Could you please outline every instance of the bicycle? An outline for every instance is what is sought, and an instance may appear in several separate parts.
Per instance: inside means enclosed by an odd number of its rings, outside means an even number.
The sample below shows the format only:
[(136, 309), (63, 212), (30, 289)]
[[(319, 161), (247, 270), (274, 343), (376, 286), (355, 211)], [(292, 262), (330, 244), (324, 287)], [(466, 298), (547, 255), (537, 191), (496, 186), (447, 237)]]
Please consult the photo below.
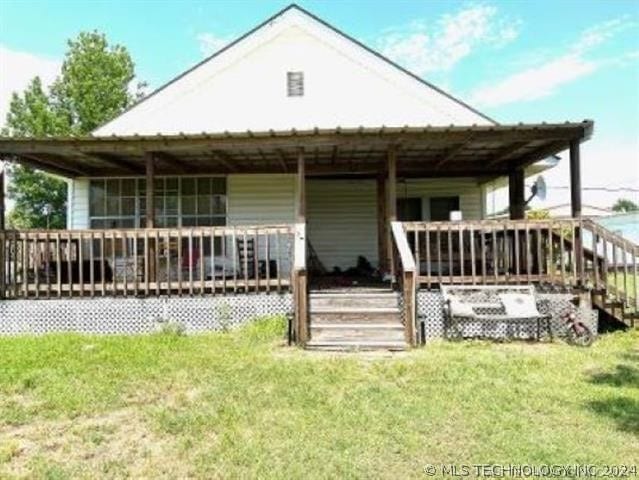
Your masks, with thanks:
[(565, 336), (567, 343), (574, 346), (587, 347), (591, 346), (594, 341), (594, 335), (591, 329), (583, 322), (577, 319), (576, 312), (570, 311), (562, 315), (562, 320), (565, 330)]

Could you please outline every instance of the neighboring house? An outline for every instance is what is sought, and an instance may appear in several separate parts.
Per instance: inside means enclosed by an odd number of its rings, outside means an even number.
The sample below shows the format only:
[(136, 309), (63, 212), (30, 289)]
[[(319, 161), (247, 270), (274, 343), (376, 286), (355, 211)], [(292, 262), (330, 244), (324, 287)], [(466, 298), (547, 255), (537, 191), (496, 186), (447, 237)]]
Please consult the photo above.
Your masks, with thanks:
[[(137, 315), (148, 317), (153, 300), (171, 298), (160, 310), (177, 318), (188, 318), (185, 296), (222, 297), (239, 309), (259, 299), (259, 312), (282, 311), (272, 292), (287, 296), (295, 311), (294, 336), (303, 343), (309, 339), (308, 280), (312, 288), (322, 270), (349, 269), (363, 256), (374, 269), (403, 281), (404, 301), (390, 309), (405, 308), (406, 341), (415, 342), (415, 284), (425, 289), (447, 282), (487, 279), (520, 282), (531, 278), (512, 263), (516, 252), (509, 229), (522, 227), (506, 220), (490, 244), (480, 221), (486, 217), (485, 185), (500, 179), (509, 181), (511, 219), (524, 218), (524, 175), (556, 163), (555, 154), (570, 147), (572, 215), (580, 216), (579, 145), (592, 134), (593, 122), (503, 125), (401, 67), (294, 4), (165, 85), (86, 138), (0, 139), (0, 156), (73, 179), (69, 191), (68, 231), (53, 233), (5, 233), (5, 263), (0, 290), (5, 298), (134, 296), (148, 299)], [(431, 223), (449, 220), (452, 211), (463, 222)], [(341, 299), (336, 305), (358, 305), (354, 299)], [(506, 264), (497, 257), (513, 247)], [(536, 272), (539, 282), (552, 272)], [(538, 258), (533, 264), (540, 268), (547, 263)]]

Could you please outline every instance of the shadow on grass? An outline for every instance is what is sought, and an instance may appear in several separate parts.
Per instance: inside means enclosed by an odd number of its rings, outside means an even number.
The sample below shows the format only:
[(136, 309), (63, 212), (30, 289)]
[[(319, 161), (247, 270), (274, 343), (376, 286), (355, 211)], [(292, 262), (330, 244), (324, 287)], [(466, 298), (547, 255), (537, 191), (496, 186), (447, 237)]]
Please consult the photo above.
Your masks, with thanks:
[(599, 414), (606, 416), (615, 421), (619, 430), (639, 436), (639, 401), (623, 397), (618, 397), (606, 400), (594, 401), (588, 404), (593, 411)]
[(639, 368), (632, 365), (624, 364), (618, 364), (613, 371), (609, 372), (593, 374), (590, 380), (592, 383), (599, 384), (603, 384), (618, 387), (628, 387), (639, 388)]
[[(631, 433), (639, 436), (639, 400), (625, 396), (617, 396), (602, 400), (593, 401), (588, 403), (589, 408), (599, 414), (614, 420), (619, 430)], [(617, 364), (613, 369), (607, 372), (593, 373), (590, 379), (590, 383), (625, 389), (624, 391), (639, 389), (639, 352), (635, 350), (621, 354), (622, 363)]]

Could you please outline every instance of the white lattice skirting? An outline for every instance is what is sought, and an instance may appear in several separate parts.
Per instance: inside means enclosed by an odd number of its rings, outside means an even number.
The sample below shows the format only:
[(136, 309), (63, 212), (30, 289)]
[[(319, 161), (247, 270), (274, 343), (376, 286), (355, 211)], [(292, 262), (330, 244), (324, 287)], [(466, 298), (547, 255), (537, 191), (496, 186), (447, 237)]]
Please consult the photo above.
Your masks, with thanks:
[(0, 301), (0, 335), (25, 334), (39, 334), (59, 332), (71, 332), (97, 334), (137, 334), (157, 331), (162, 321), (173, 321), (183, 325), (187, 333), (224, 330), (247, 323), (254, 319), (269, 315), (287, 314), (292, 312), (292, 294), (265, 293), (200, 297), (58, 299), (36, 300), (14, 300)]
[[(488, 322), (476, 321), (465, 321), (460, 323), (462, 337), (472, 337), (501, 339), (506, 338), (533, 339), (536, 335), (536, 322), (530, 322), (519, 324), (514, 324), (510, 322), (492, 321)], [(441, 292), (433, 290), (420, 290), (417, 295), (417, 306), (418, 328), (421, 328), (420, 321), (424, 322), (425, 337), (426, 341), (437, 338), (445, 337), (445, 328), (443, 311), (444, 301)], [(536, 298), (548, 301), (552, 317), (551, 324), (554, 337), (563, 337), (564, 331), (562, 317), (565, 312), (572, 311), (576, 313), (581, 321), (590, 327), (593, 332), (597, 333), (598, 323), (598, 317), (597, 312), (593, 310), (585, 311), (579, 310), (571, 303), (572, 295), (557, 293), (538, 293)], [(542, 328), (543, 335), (546, 329)]]

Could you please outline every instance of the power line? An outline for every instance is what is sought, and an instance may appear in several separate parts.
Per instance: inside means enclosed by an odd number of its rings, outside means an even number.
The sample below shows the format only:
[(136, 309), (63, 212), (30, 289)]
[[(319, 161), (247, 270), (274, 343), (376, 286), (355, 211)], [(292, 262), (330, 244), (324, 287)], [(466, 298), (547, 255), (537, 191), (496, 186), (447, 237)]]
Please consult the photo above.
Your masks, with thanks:
[[(639, 188), (625, 187), (582, 187), (581, 190), (595, 191), (618, 192), (623, 192), (623, 191), (639, 193)], [(569, 189), (569, 186), (548, 186), (547, 189)]]

